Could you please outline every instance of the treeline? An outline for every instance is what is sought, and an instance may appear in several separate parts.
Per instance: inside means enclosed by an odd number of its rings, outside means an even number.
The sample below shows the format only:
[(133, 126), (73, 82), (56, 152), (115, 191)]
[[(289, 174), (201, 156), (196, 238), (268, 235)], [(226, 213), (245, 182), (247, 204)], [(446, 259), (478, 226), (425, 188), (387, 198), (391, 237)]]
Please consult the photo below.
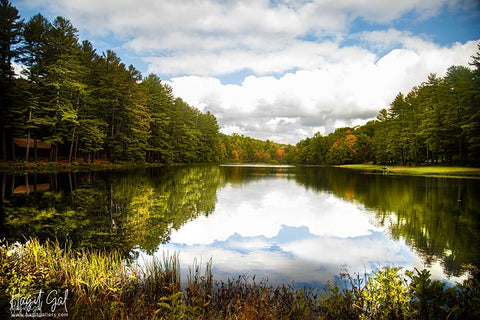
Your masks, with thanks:
[(399, 93), (387, 109), (382, 109), (376, 119), (369, 122), (362, 126), (338, 128), (327, 136), (317, 133), (313, 136), (300, 141), (295, 146), (280, 144), (270, 141), (262, 141), (236, 134), (229, 136), (221, 135), (224, 158), (226, 162), (249, 162), (307, 164), (345, 164), (371, 162), (385, 164), (397, 164), (408, 165), (433, 164), (476, 165), (480, 164), (480, 53), (476, 53), (471, 63), (473, 70), (463, 66), (451, 66), (444, 77), (439, 77), (434, 74), (430, 74), (427, 81), (415, 87), (406, 95)]
[(461, 66), (451, 66), (444, 77), (439, 77), (434, 74), (430, 74), (427, 81), (415, 87), (406, 95), (399, 93), (389, 107), (380, 111), (376, 119), (356, 128), (341, 128), (324, 137), (319, 133), (298, 143), (290, 154), (285, 157), (289, 162), (307, 164), (334, 164), (359, 163), (371, 161), (384, 164), (398, 163), (404, 165), (427, 163), (432, 164), (438, 163), (464, 165), (480, 165), (480, 55), (478, 51), (470, 64), (475, 68), (473, 69)]
[[(79, 43), (78, 30), (66, 19), (58, 17), (51, 23), (39, 13), (26, 22), (21, 20), (17, 9), (7, 0), (0, 0), (0, 103), (1, 157), (3, 161), (61, 160), (70, 162), (95, 160), (175, 163), (256, 162), (306, 164), (335, 164), (372, 162), (385, 164), (440, 163), (464, 165), (480, 165), (480, 52), (473, 56), (472, 69), (455, 66), (450, 67), (445, 77), (429, 76), (427, 81), (414, 88), (406, 95), (399, 93), (388, 109), (382, 109), (376, 119), (356, 128), (340, 128), (325, 137), (319, 133), (298, 143), (294, 146), (259, 140), (235, 134), (231, 136), (220, 134), (216, 118), (209, 112), (204, 113), (173, 96), (171, 88), (154, 75), (144, 77), (131, 65), (127, 67), (111, 49), (99, 55), (88, 40)], [(13, 61), (24, 68), (21, 77), (15, 74)]]
[[(0, 0), (0, 25), (0, 75), (1, 105), (0, 122), (2, 138), (0, 142), (2, 161), (66, 160), (71, 161), (102, 159), (112, 161), (183, 162), (217, 162), (221, 160), (220, 138), (216, 118), (209, 112), (203, 113), (189, 105), (180, 98), (174, 98), (171, 88), (154, 75), (150, 75), (145, 78), (131, 65), (127, 67), (111, 49), (99, 55), (89, 41), (79, 42), (77, 29), (66, 19), (58, 16), (52, 23), (39, 13), (26, 22), (20, 19), (17, 9), (7, 0)], [(13, 61), (24, 67), (21, 76), (16, 76)]]
[(264, 141), (241, 135), (235, 134), (227, 135), (221, 134), (222, 147), (224, 148), (225, 162), (244, 163), (270, 163), (275, 164), (288, 162), (287, 156), (293, 147), (290, 145), (281, 144), (268, 140)]
[(289, 154), (287, 158), (291, 163), (302, 164), (329, 164), (360, 163), (369, 161), (373, 158), (372, 151), (372, 144), (370, 136), (364, 133), (363, 126), (356, 128), (340, 128), (326, 137), (317, 132), (313, 137), (307, 138), (297, 143), (293, 151)]

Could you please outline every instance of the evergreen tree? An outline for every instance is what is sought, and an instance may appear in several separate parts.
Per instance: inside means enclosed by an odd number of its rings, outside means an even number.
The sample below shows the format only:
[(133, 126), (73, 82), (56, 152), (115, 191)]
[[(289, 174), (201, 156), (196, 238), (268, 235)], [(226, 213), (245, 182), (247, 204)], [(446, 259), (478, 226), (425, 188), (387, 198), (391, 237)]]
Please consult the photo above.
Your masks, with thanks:
[(20, 112), (24, 121), (23, 128), (26, 129), (27, 146), (25, 159), (29, 161), (29, 152), (30, 141), (33, 137), (34, 143), (34, 160), (36, 161), (37, 149), (36, 151), (37, 139), (43, 140), (46, 138), (50, 123), (45, 117), (47, 117), (44, 107), (47, 102), (48, 91), (45, 85), (45, 81), (47, 77), (46, 61), (47, 47), (49, 43), (48, 34), (51, 30), (52, 26), (48, 20), (40, 14), (36, 14), (24, 25), (23, 32), (24, 41), (21, 47), (22, 56), (20, 60), (26, 68), (23, 73), (28, 80), (28, 84), (23, 92), (27, 102), (24, 107)]
[(458, 148), (456, 152), (458, 155), (460, 164), (465, 165), (467, 161), (468, 146), (467, 143), (467, 135), (465, 130), (472, 121), (472, 114), (469, 113), (475, 109), (475, 95), (477, 95), (474, 83), (474, 73), (469, 69), (465, 67), (453, 66), (448, 69), (445, 79), (446, 84), (450, 89), (450, 119), (455, 125), (452, 134), (452, 139), (458, 142)]
[(389, 163), (394, 160), (392, 150), (389, 150), (389, 146), (392, 144), (391, 139), (392, 136), (390, 128), (389, 115), (387, 109), (381, 109), (377, 117), (377, 123), (375, 132), (373, 136), (373, 148), (376, 160), (380, 163), (385, 164)]
[(465, 112), (466, 113), (465, 118), (468, 119), (462, 126), (463, 131), (465, 132), (467, 143), (468, 143), (469, 161), (476, 164), (480, 164), (480, 44), (478, 44), (478, 50), (476, 55), (472, 56), (473, 61), (469, 64), (474, 67), (470, 98), (471, 99), (467, 105)]
[(16, 120), (13, 110), (15, 108), (14, 101), (15, 91), (13, 81), (14, 73), (14, 69), (11, 61), (19, 57), (18, 45), (21, 40), (21, 31), (23, 22), (18, 14), (18, 10), (7, 0), (1, 0), (0, 3), (0, 128), (2, 139), (0, 142), (2, 146), (2, 157), (4, 162), (8, 159), (7, 150), (7, 144), (12, 141), (14, 128), (12, 124), (12, 120)]
[(141, 75), (133, 66), (129, 66), (128, 70), (126, 70), (126, 92), (124, 92), (122, 104), (124, 107), (125, 117), (122, 121), (121, 136), (121, 141), (116, 141), (123, 145), (122, 155), (119, 157), (125, 160), (144, 162), (148, 147), (148, 141), (150, 138), (150, 126), (151, 118), (146, 105), (146, 100), (145, 96), (141, 90), (139, 90), (137, 82), (141, 80)]
[(150, 126), (151, 134), (148, 144), (148, 150), (147, 161), (154, 162), (164, 162), (168, 159), (171, 159), (171, 154), (172, 149), (170, 146), (171, 138), (168, 129), (170, 121), (170, 113), (173, 108), (173, 103), (174, 99), (171, 88), (168, 85), (162, 84), (160, 78), (155, 75), (151, 74), (143, 80), (140, 86), (145, 94), (146, 104), (151, 120)]
[(70, 146), (69, 150), (72, 150), (78, 124), (78, 112), (81, 104), (83, 104), (87, 94), (87, 85), (81, 81), (85, 78), (86, 69), (84, 65), (80, 64), (81, 58), (81, 53), (80, 46), (78, 42), (78, 32), (69, 21), (61, 17), (57, 17), (53, 23), (53, 27), (48, 34), (48, 44), (45, 55), (47, 76), (45, 80), (45, 85), (49, 90), (49, 100), (43, 109), (48, 113), (49, 135), (46, 140), (52, 144), (52, 149), (51, 159), (56, 161), (58, 155), (59, 147), (70, 140)]
[(189, 163), (195, 162), (197, 159), (197, 150), (199, 143), (199, 132), (195, 125), (196, 116), (194, 115), (191, 107), (180, 98), (176, 98), (173, 107), (170, 117), (169, 128), (169, 134), (171, 138), (171, 152), (174, 162)]
[(428, 82), (423, 85), (422, 92), (422, 101), (424, 108), (424, 114), (421, 126), (421, 130), (429, 151), (427, 156), (429, 156), (432, 162), (445, 161), (449, 160), (453, 146), (452, 138), (455, 124), (455, 114), (453, 109), (450, 105), (450, 89), (444, 79), (438, 78), (434, 73), (428, 76)]
[(11, 84), (14, 75), (14, 71), (12, 61), (19, 56), (18, 44), (21, 42), (21, 33), (23, 22), (18, 14), (18, 10), (7, 0), (0, 0), (0, 79), (2, 88), (7, 84), (3, 83)]
[(205, 114), (199, 113), (197, 117), (197, 124), (196, 126), (199, 132), (199, 145), (197, 149), (198, 153), (198, 161), (207, 163), (218, 162), (220, 158), (220, 146), (219, 127), (217, 123), (216, 119), (214, 115), (207, 111)]
[(396, 153), (399, 154), (402, 162), (402, 166), (406, 164), (408, 149), (409, 142), (411, 135), (410, 128), (406, 125), (409, 121), (409, 107), (407, 103), (403, 94), (399, 93), (391, 104), (389, 111), (391, 120), (390, 128), (392, 137), (395, 142), (394, 146), (396, 146)]

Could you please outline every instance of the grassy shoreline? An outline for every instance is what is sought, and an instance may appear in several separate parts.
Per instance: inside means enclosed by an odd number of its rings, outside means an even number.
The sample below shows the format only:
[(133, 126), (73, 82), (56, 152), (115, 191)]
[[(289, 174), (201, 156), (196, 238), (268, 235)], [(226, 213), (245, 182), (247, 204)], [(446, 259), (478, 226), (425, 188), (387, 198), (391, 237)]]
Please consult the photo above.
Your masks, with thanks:
[(384, 165), (362, 164), (348, 164), (346, 165), (337, 165), (336, 167), (373, 172), (392, 173), (396, 174), (411, 175), (430, 176), (441, 177), (449, 177), (453, 178), (464, 177), (480, 178), (480, 168), (466, 167), (432, 166), (419, 166), (415, 167), (393, 166), (386, 166), (386, 170)]
[[(447, 288), (442, 282), (430, 280), (430, 273), (425, 270), (408, 271), (393, 267), (386, 267), (375, 272), (371, 275), (351, 275), (346, 272), (339, 274), (347, 286), (337, 283), (330, 283), (325, 290), (294, 289), (287, 285), (276, 287), (268, 285), (266, 281), (255, 282), (255, 277), (241, 276), (226, 283), (213, 281), (211, 262), (207, 263), (204, 273), (196, 263), (189, 269), (188, 284), (186, 288), (181, 287), (178, 254), (163, 256), (142, 267), (125, 261), (116, 253), (88, 250), (73, 250), (67, 245), (63, 248), (57, 243), (49, 241), (41, 243), (33, 238), (23, 244), (0, 243), (0, 312), (6, 314), (27, 313), (36, 308), (42, 313), (51, 306), (46, 295), (51, 292), (65, 299), (58, 301), (55, 312), (66, 313), (69, 319), (435, 319), (439, 318), (460, 319), (474, 319), (480, 316), (480, 283), (477, 270), (470, 269), (471, 277), (455, 287)], [(37, 295), (41, 289), (44, 297)]]

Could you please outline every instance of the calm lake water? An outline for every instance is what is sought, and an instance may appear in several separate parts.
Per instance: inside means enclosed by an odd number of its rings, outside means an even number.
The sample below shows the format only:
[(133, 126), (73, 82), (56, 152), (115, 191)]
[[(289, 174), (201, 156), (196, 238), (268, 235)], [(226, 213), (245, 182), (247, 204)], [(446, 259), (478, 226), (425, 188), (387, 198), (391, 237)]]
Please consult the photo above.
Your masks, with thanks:
[(12, 242), (34, 236), (43, 239), (71, 240), (74, 247), (89, 247), (121, 250), (124, 255), (142, 263), (157, 255), (178, 252), (184, 273), (195, 259), (203, 264), (212, 258), (214, 278), (224, 280), (242, 275), (256, 275), (257, 279), (268, 278), (270, 284), (292, 283), (296, 286), (322, 286), (327, 280), (334, 280), (345, 266), (350, 272), (369, 272), (373, 269), (387, 265), (411, 268), (430, 268), (434, 278), (452, 282), (462, 279), (463, 266), (470, 264), (480, 267), (480, 179), (418, 177), (364, 172), (338, 168), (274, 166), (189, 166), (139, 169), (85, 173), (67, 173), (22, 176), (2, 175), (2, 213), (0, 217), (0, 235)]

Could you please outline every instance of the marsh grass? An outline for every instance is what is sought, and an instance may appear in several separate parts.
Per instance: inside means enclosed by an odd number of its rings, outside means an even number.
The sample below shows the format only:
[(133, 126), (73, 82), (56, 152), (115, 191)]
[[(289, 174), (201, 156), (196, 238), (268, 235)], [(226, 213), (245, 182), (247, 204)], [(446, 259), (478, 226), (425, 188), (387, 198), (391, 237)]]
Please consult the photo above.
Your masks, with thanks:
[(399, 268), (387, 267), (376, 271), (371, 275), (349, 274), (347, 270), (340, 273), (342, 281), (329, 283), (326, 289), (322, 290), (308, 288), (296, 289), (289, 285), (271, 286), (265, 278), (259, 281), (253, 276), (243, 276), (223, 282), (213, 281), (212, 260), (206, 262), (204, 271), (200, 262), (194, 261), (188, 272), (186, 288), (181, 287), (178, 253), (171, 254), (167, 253), (160, 258), (155, 258), (141, 266), (124, 260), (118, 253), (93, 250), (74, 250), (68, 245), (62, 246), (54, 242), (39, 243), (35, 238), (23, 244), (16, 243), (12, 244), (2, 243), (0, 247), (0, 275), (1, 313), (9, 315), (9, 302), (13, 294), (29, 295), (41, 289), (45, 292), (56, 290), (69, 292), (67, 303), (68, 317), (72, 319), (447, 319), (480, 319), (480, 284), (477, 270), (471, 269), (471, 277), (461, 284), (448, 288), (441, 282), (432, 280), (429, 272), (425, 270), (403, 271)]

